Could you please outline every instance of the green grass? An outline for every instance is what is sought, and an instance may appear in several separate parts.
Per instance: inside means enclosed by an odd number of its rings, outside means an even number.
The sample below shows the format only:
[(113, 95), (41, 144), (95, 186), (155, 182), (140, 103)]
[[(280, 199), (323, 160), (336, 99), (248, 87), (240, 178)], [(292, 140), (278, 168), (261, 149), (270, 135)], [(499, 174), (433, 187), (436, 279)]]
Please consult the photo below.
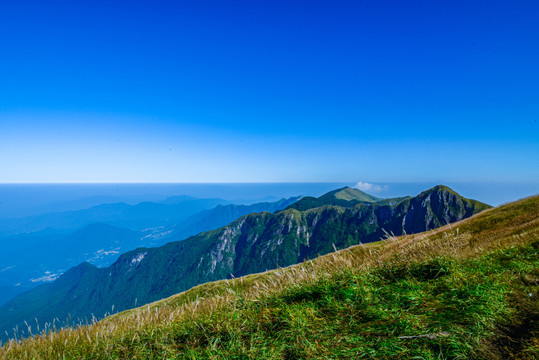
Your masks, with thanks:
[[(530, 356), (539, 356), (531, 340), (511, 338), (519, 344), (507, 349), (495, 348), (503, 326), (518, 325), (512, 321), (523, 316), (516, 305), (538, 306), (536, 301), (526, 299), (527, 294), (539, 294), (537, 285), (529, 285), (523, 279), (539, 280), (539, 241), (531, 245), (497, 252), (473, 260), (459, 261), (443, 258), (438, 258), (406, 265), (386, 265), (368, 272), (346, 270), (321, 278), (314, 282), (291, 287), (278, 294), (248, 301), (238, 294), (228, 306), (200, 317), (161, 328), (152, 327), (127, 334), (107, 356), (111, 358), (146, 358), (151, 359), (174, 358), (264, 358), (287, 359), (312, 358), (327, 359), (334, 358), (469, 359), (508, 355), (517, 350), (523, 355), (527, 350)], [(87, 353), (83, 350), (69, 354), (76, 358)], [(402, 339), (401, 336), (414, 336), (432, 334), (425, 337)], [(536, 324), (529, 331), (539, 330)]]
[(322, 359), (539, 359), (539, 196), (484, 212), (468, 220), (428, 233), (389, 239), (381, 243), (356, 247), (288, 268), (232, 280), (206, 284), (152, 305), (118, 314), (92, 326), (64, 330), (21, 342), (6, 344), (0, 351), (0, 357), (10, 359)]

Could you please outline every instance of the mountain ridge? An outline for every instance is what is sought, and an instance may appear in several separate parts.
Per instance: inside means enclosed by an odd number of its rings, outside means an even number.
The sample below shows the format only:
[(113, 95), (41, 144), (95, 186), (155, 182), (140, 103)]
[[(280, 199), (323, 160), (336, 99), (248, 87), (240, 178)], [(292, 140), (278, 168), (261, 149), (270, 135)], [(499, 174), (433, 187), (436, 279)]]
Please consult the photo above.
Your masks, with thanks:
[(381, 199), (368, 194), (358, 189), (347, 186), (328, 192), (318, 197), (307, 196), (300, 199), (295, 203), (287, 207), (292, 208), (302, 211), (326, 205), (333, 205), (345, 207), (351, 207), (361, 203), (374, 203), (383, 199)]
[(100, 204), (86, 209), (64, 211), (17, 218), (0, 219), (0, 235), (5, 236), (39, 231), (49, 227), (58, 230), (68, 229), (73, 231), (80, 227), (94, 223), (104, 223), (133, 230), (143, 230), (151, 227), (177, 223), (183, 221), (189, 217), (203, 210), (209, 209), (219, 204), (230, 204), (230, 201), (219, 199), (210, 199), (186, 198), (182, 201), (169, 203), (149, 202), (141, 202), (134, 205), (130, 205), (124, 202)]
[(283, 198), (274, 202), (264, 202), (247, 205), (237, 204), (220, 204), (211, 209), (205, 210), (198, 213), (189, 218), (182, 223), (176, 225), (168, 238), (170, 241), (181, 240), (193, 235), (221, 227), (247, 214), (266, 211), (271, 212), (279, 211), (300, 199), (300, 197), (293, 197), (289, 198)]
[[(489, 207), (485, 204), (467, 199), (441, 188), (432, 189), (393, 205), (383, 204), (357, 204), (352, 207), (327, 205), (302, 211), (290, 207), (275, 213), (264, 212), (246, 215), (224, 227), (203, 233), (178, 242), (172, 242), (158, 248), (140, 248), (122, 255), (109, 268), (88, 270), (91, 276), (83, 276), (75, 283), (68, 284), (69, 290), (60, 291), (54, 287), (42, 286), (39, 293), (26, 292), (0, 308), (0, 314), (34, 313), (40, 319), (48, 319), (54, 312), (58, 318), (67, 317), (67, 309), (76, 309), (69, 312), (73, 318), (85, 318), (91, 313), (99, 317), (115, 308), (119, 311), (166, 297), (204, 282), (235, 277), (290, 265), (356, 244), (376, 241), (388, 234), (414, 233), (432, 229), (462, 219)], [(0, 319), (0, 328), (11, 328), (18, 322), (16, 317), (4, 315), (4, 320)], [(48, 303), (55, 303), (55, 307), (48, 306), (46, 311), (40, 310)], [(74, 296), (77, 300), (77, 305), (72, 304)], [(25, 311), (18, 310), (26, 307)]]

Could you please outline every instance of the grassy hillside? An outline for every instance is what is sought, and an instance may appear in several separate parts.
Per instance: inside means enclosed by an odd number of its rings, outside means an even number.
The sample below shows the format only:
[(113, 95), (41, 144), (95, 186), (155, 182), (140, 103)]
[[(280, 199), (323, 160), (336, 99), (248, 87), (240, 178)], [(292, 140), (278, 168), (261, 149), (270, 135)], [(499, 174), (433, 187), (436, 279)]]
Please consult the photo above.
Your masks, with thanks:
[(392, 238), (380, 242), (357, 246), (290, 267), (230, 280), (208, 283), (158, 302), (112, 316), (94, 325), (56, 331), (45, 329), (46, 335), (19, 342), (11, 342), (0, 348), (0, 359), (237, 359), (261, 358), (278, 359), (346, 359), (350, 358), (391, 359), (501, 359), (505, 358), (538, 359), (539, 353), (539, 195), (483, 212), (469, 219), (429, 232)]
[(327, 193), (317, 198), (308, 196), (301, 199), (288, 207), (301, 211), (304, 211), (310, 209), (327, 205), (331, 205), (345, 207), (351, 207), (361, 203), (374, 203), (383, 199), (378, 198), (351, 187), (344, 187)]
[(378, 198), (363, 192), (357, 189), (349, 187), (343, 187), (345, 188), (335, 190), (324, 195), (319, 198), (324, 199), (338, 199), (347, 201), (351, 201), (358, 200), (356, 201), (375, 202), (381, 199)]

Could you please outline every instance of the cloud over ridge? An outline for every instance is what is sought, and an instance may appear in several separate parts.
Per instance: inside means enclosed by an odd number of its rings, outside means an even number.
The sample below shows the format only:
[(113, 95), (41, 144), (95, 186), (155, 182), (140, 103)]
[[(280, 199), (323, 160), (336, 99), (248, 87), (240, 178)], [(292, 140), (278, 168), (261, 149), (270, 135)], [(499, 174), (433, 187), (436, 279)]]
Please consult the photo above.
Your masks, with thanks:
[(377, 193), (382, 192), (388, 189), (388, 186), (384, 185), (373, 184), (371, 183), (359, 181), (353, 187), (362, 191), (373, 193)]

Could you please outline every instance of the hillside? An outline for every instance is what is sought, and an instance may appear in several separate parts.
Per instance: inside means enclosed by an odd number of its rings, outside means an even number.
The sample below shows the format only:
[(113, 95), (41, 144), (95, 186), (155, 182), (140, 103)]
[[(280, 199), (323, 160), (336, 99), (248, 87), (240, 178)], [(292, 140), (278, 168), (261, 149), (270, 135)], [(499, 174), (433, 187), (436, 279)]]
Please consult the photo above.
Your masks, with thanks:
[(394, 205), (360, 204), (353, 207), (324, 206), (301, 212), (294, 209), (288, 209), (273, 214), (266, 212), (247, 215), (219, 229), (203, 233), (180, 242), (172, 242), (158, 248), (141, 248), (124, 254), (110, 267), (99, 269), (89, 264), (83, 264), (68, 271), (52, 284), (47, 284), (16, 297), (0, 308), (0, 334), (38, 318), (41, 324), (56, 318), (63, 320), (69, 318), (75, 321), (86, 318), (101, 317), (106, 313), (120, 311), (161, 299), (205, 282), (246, 275), (293, 264), (357, 244), (377, 241), (388, 233), (399, 234), (425, 231), (468, 217), (488, 207), (484, 204), (466, 199), (445, 187), (438, 186)]
[(112, 316), (94, 325), (48, 333), (48, 337), (38, 337), (18, 343), (11, 342), (0, 349), (0, 356), (6, 359), (46, 359), (55, 358), (76, 359), (129, 358), (160, 359), (164, 358), (187, 359), (196, 358), (345, 359), (358, 357), (372, 359), (446, 358), (453, 359), (537, 359), (539, 352), (539, 195), (481, 213), (469, 219), (420, 234), (392, 237), (380, 242), (352, 247), (301, 264), (250, 276), (205, 284), (149, 305)]
[(239, 205), (235, 204), (219, 205), (211, 209), (206, 210), (194, 215), (180, 224), (178, 224), (173, 228), (172, 233), (166, 238), (169, 241), (181, 240), (193, 235), (206, 231), (212, 230), (226, 225), (243, 216), (251, 213), (268, 212), (273, 212), (281, 210), (294, 203), (300, 198), (298, 197), (292, 197), (284, 200), (284, 198), (274, 202), (263, 202), (247, 205)]
[(288, 207), (290, 209), (295, 209), (300, 211), (304, 211), (310, 209), (327, 205), (331, 205), (345, 207), (352, 207), (358, 204), (365, 203), (374, 203), (383, 199), (378, 198), (351, 187), (344, 187), (327, 193), (317, 198), (308, 196), (301, 199)]

